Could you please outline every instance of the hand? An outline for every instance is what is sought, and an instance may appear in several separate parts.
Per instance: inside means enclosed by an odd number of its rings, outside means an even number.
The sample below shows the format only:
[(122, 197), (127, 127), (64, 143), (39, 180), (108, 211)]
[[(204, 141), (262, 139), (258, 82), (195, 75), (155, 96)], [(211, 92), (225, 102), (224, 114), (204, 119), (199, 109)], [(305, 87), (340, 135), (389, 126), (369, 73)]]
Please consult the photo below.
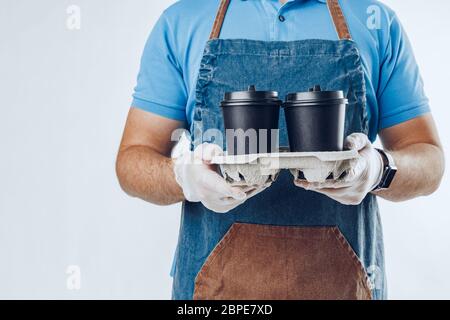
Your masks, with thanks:
[(223, 154), (222, 150), (218, 145), (205, 143), (196, 148), (193, 152), (189, 150), (182, 153), (179, 157), (174, 159), (174, 167), (175, 179), (182, 189), (186, 200), (193, 202), (201, 202), (206, 208), (219, 213), (224, 213), (233, 209), (243, 203), (249, 198), (255, 195), (265, 189), (267, 185), (256, 187), (233, 187), (227, 183), (225, 179), (216, 172), (215, 166), (211, 164), (212, 157)]
[(351, 162), (351, 168), (345, 177), (339, 180), (332, 180), (321, 183), (312, 183), (302, 180), (294, 180), (296, 186), (323, 194), (345, 205), (357, 205), (361, 203), (368, 193), (372, 191), (380, 182), (383, 174), (383, 160), (378, 151), (374, 148), (366, 135), (361, 133), (355, 133), (347, 137), (345, 144), (345, 148), (359, 151), (359, 157)]

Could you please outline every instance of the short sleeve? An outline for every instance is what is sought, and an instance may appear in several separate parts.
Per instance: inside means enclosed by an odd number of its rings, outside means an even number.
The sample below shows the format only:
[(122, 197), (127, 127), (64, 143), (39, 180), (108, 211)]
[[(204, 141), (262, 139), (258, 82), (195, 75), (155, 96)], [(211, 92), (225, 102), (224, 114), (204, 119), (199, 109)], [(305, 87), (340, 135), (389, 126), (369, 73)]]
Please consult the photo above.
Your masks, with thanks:
[(170, 26), (167, 20), (163, 14), (157, 22), (152, 31), (146, 43), (141, 60), (140, 69), (137, 80), (137, 84), (134, 90), (132, 106), (168, 118), (181, 121), (186, 121), (186, 115), (187, 91), (184, 83), (182, 70), (177, 60), (173, 34)]
[(415, 59), (411, 44), (397, 16), (394, 13), (390, 20), (388, 32), (387, 41), (380, 68), (380, 80), (377, 95), (380, 111), (380, 130), (389, 127), (393, 126), (420, 116), (430, 112), (428, 100), (424, 91), (424, 86), (417, 63)]

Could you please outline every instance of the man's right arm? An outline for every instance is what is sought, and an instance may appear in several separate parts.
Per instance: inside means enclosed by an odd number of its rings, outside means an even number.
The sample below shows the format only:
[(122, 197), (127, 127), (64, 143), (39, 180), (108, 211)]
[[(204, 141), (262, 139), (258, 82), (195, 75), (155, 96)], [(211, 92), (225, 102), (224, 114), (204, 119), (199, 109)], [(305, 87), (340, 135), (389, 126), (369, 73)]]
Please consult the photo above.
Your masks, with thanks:
[(131, 196), (140, 198), (149, 202), (160, 205), (167, 205), (179, 202), (184, 200), (184, 198), (182, 190), (176, 181), (173, 170), (173, 165), (170, 155), (172, 149), (175, 143), (171, 138), (173, 131), (183, 127), (183, 122), (169, 119), (135, 108), (131, 108), (129, 112), (117, 158), (116, 165), (116, 172), (121, 186), (124, 191)]

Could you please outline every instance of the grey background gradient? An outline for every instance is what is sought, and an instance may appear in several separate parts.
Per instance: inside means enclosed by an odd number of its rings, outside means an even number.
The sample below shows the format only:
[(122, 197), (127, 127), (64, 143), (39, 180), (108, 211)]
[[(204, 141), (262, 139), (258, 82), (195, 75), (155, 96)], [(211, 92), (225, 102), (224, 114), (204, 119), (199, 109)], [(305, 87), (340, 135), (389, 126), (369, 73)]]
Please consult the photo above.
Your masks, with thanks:
[[(0, 298), (75, 299), (108, 298), (169, 299), (171, 290), (170, 268), (179, 226), (180, 206), (160, 207), (127, 197), (119, 188), (114, 171), (115, 158), (138, 69), (140, 56), (147, 36), (163, 9), (174, 1), (146, 0), (121, 1), (117, 0), (0, 0)], [(447, 174), (440, 190), (434, 195), (404, 203), (381, 202), (385, 239), (390, 298), (409, 299), (450, 298), (450, 235), (449, 182)], [(385, 2), (397, 11), (412, 41), (448, 157), (450, 148), (450, 112), (449, 85), (450, 63), (448, 58), (450, 23), (450, 3), (445, 0), (390, 0)], [(81, 29), (70, 31), (66, 26), (68, 5), (78, 5), (81, 9)], [(68, 290), (66, 269), (70, 264), (81, 267), (81, 289)]]

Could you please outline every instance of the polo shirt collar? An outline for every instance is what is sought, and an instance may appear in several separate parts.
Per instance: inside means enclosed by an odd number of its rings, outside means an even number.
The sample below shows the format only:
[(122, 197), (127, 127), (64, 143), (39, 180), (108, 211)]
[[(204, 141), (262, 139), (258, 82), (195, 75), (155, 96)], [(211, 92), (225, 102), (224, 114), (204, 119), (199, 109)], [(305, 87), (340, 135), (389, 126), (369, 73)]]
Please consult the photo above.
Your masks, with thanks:
[[(327, 0), (314, 0), (322, 3), (326, 3)], [(290, 2), (297, 1), (299, 0), (289, 0), (286, 2)], [(303, 1), (310, 1), (308, 0), (300, 0)]]
[[(305, 2), (303, 1), (310, 1), (308, 0), (287, 0), (287, 2), (301, 1)], [(326, 0), (314, 0), (317, 1), (321, 3), (325, 3), (328, 1)]]
[[(327, 0), (314, 0), (322, 3), (326, 3)], [(298, 0), (287, 0), (287, 2), (300, 1)], [(310, 1), (308, 0), (300, 0), (303, 1)], [(247, 1), (245, 0), (240, 0), (243, 1)]]

